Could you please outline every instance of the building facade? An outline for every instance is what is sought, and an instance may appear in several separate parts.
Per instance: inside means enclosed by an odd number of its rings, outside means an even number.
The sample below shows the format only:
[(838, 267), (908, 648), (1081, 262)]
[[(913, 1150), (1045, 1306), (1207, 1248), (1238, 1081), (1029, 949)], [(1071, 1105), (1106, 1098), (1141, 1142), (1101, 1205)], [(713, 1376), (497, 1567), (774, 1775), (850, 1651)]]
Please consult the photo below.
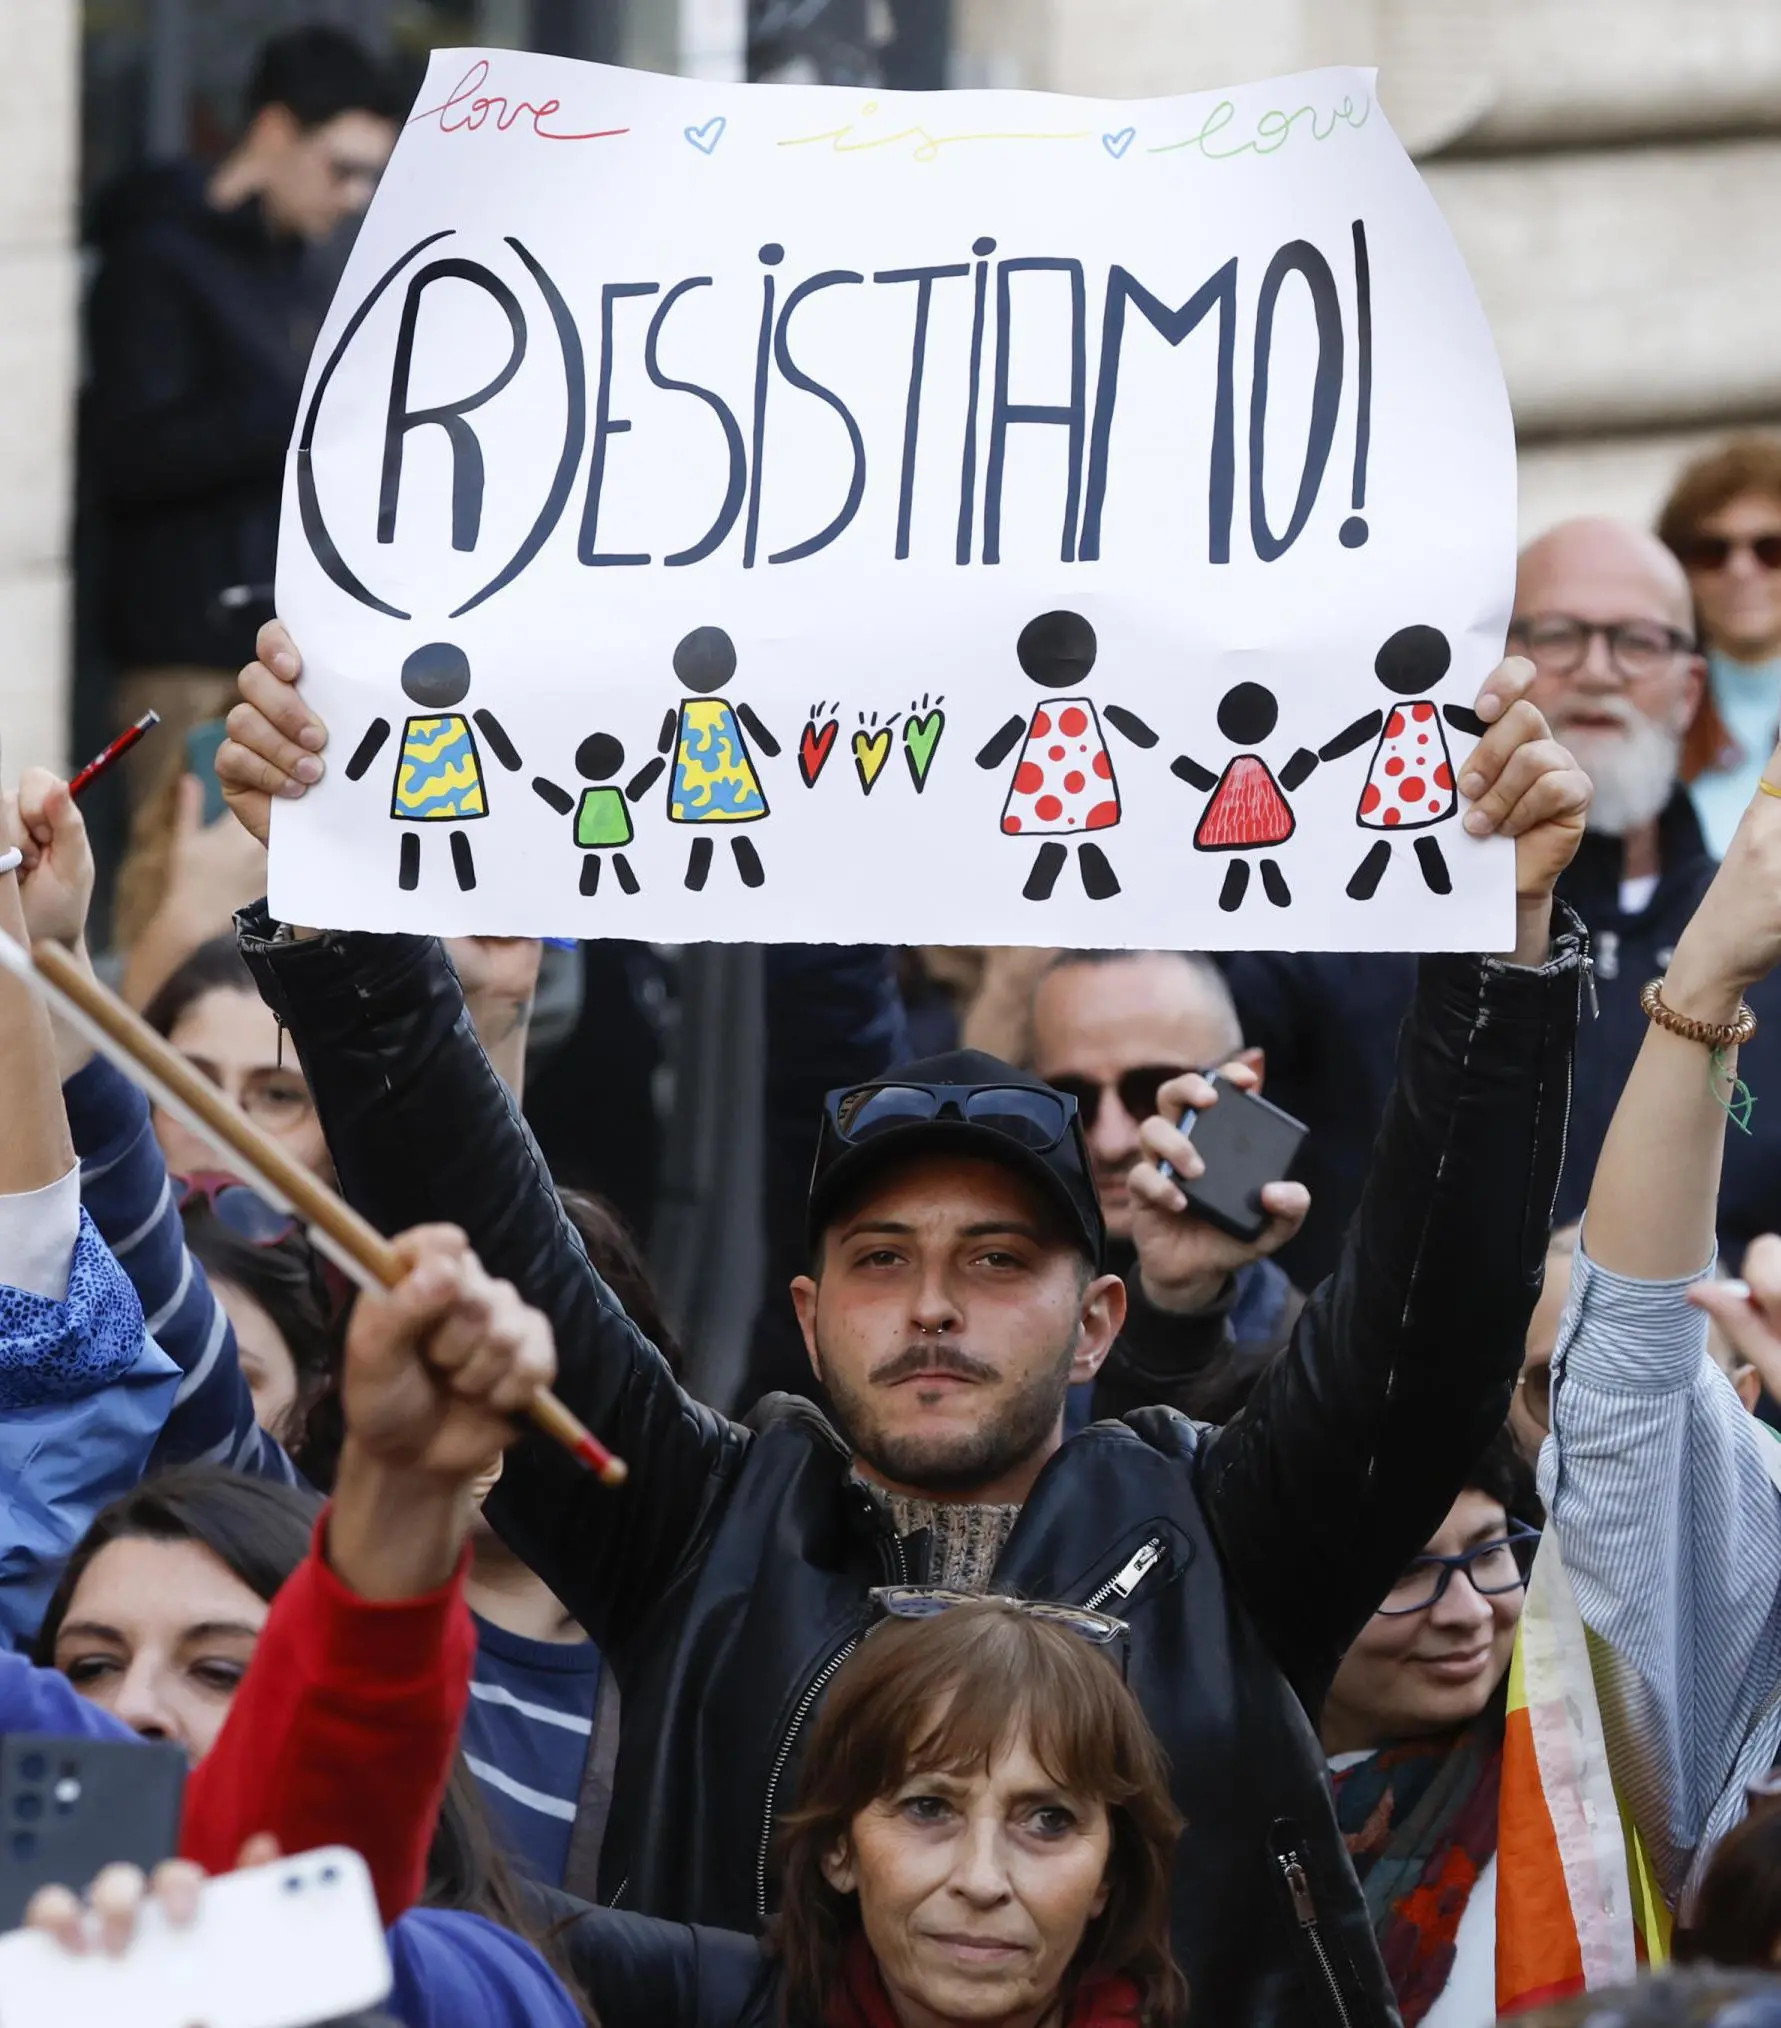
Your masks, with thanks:
[[(1345, 62), (1379, 65), (1381, 103), (1422, 166), (1468, 260), (1497, 339), (1521, 436), (1523, 533), (1584, 509), (1650, 518), (1680, 460), (1733, 427), (1781, 421), (1781, 5), (1774, 0), (952, 0), (953, 81), (1141, 97)], [(0, 770), (67, 758), (68, 568), (74, 395), (78, 378), (76, 196), (81, 183), (83, 50), (87, 173), (178, 143), (227, 92), (259, 36), (298, 19), (341, 18), (382, 37), (521, 43), (714, 75), (739, 75), (750, 25), (810, 12), (761, 0), (591, 0), (85, 0), (6, 0), (10, 60), (0, 72)], [(942, 0), (828, 0), (881, 48)]]

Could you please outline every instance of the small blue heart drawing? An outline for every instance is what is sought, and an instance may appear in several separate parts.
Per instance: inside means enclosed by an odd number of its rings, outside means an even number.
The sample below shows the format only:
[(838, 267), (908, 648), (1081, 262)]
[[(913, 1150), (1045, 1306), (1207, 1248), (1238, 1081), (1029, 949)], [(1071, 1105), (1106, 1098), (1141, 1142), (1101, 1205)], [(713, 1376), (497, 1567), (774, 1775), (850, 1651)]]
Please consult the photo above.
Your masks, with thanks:
[(1116, 160), (1124, 158), (1134, 139), (1136, 131), (1134, 127), (1129, 126), (1117, 132), (1104, 133), (1101, 138), (1103, 146), (1109, 155)]
[(727, 117), (719, 115), (712, 118), (701, 126), (689, 126), (684, 129), (684, 136), (687, 141), (706, 156), (712, 155), (727, 128)]

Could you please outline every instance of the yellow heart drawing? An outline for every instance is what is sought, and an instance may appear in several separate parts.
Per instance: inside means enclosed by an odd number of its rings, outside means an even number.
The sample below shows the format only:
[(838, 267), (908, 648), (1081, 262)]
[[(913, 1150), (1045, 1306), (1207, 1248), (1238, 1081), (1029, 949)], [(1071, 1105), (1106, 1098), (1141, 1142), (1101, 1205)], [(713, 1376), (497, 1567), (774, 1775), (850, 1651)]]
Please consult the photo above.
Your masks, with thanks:
[(852, 737), (852, 749), (864, 793), (869, 795), (891, 751), (891, 731), (888, 726), (870, 734), (863, 730), (856, 731)]

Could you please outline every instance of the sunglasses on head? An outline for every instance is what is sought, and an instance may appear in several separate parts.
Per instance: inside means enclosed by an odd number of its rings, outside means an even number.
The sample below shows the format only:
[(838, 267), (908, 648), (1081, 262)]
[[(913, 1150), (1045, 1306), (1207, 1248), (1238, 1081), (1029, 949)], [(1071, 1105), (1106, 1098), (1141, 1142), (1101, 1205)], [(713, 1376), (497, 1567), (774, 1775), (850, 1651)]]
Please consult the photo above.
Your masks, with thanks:
[(836, 1137), (848, 1145), (857, 1145), (887, 1131), (919, 1123), (955, 1119), (998, 1132), (1029, 1150), (1044, 1153), (1060, 1145), (1068, 1136), (1077, 1111), (1074, 1098), (1048, 1088), (1005, 1085), (925, 1085), (890, 1083), (857, 1087), (830, 1095), (825, 1106)]
[(1678, 553), (1686, 569), (1707, 572), (1723, 570), (1737, 551), (1748, 551), (1760, 566), (1769, 571), (1781, 570), (1781, 530), (1748, 538), (1744, 537), (1732, 538), (1704, 535), (1689, 538), (1678, 545)]
[(1027, 1617), (1056, 1625), (1097, 1647), (1110, 1648), (1123, 1643), (1130, 1632), (1127, 1622), (1085, 1607), (1022, 1599), (1000, 1594), (977, 1594), (941, 1587), (898, 1585), (873, 1588), (869, 1593), (870, 1602), (885, 1617), (909, 1620), (927, 1620), (961, 1605), (988, 1604), (1010, 1609)]
[(179, 1180), (177, 1207), (182, 1216), (189, 1210), (203, 1207), (235, 1236), (254, 1246), (272, 1247), (302, 1232), (298, 1220), (277, 1208), (242, 1181), (222, 1171), (202, 1171)]
[(1141, 1122), (1158, 1113), (1161, 1085), (1183, 1074), (1191, 1065), (1147, 1065), (1130, 1069), (1104, 1084), (1087, 1078), (1064, 1074), (1050, 1080), (1056, 1090), (1074, 1099), (1085, 1131), (1094, 1130), (1105, 1095), (1110, 1090), (1115, 1093), (1124, 1111), (1135, 1122)]

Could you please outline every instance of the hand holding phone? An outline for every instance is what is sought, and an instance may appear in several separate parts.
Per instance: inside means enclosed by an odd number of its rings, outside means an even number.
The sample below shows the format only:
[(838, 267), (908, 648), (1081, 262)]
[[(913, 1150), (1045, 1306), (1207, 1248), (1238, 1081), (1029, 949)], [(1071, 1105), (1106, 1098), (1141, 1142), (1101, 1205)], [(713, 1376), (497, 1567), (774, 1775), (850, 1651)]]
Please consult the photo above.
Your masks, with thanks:
[[(187, 1761), (179, 1747), (155, 1742), (10, 1734), (0, 1737), (0, 1932), (17, 1927), (34, 1892), (47, 1884), (88, 1882), (108, 1864), (123, 1861), (148, 1870), (176, 1852)], [(8, 2013), (0, 2008), (0, 2025), (13, 2028)]]
[(1216, 1095), (1216, 1103), (1204, 1110), (1184, 1109), (1179, 1126), (1205, 1165), (1198, 1178), (1181, 1178), (1167, 1160), (1159, 1165), (1159, 1173), (1182, 1189), (1190, 1211), (1237, 1239), (1252, 1241), (1260, 1237), (1270, 1220), (1261, 1195), (1264, 1186), (1286, 1180), (1308, 1131), (1304, 1124), (1252, 1092), (1244, 1090), (1217, 1071), (1205, 1079)]
[(1145, 1156), (1126, 1176), (1143, 1294), (1158, 1308), (1189, 1315), (1219, 1298), (1234, 1272), (1277, 1250), (1295, 1235), (1309, 1210), (1309, 1195), (1301, 1184), (1283, 1180), (1305, 1132), (1300, 1123), (1252, 1094), (1256, 1070), (1238, 1060), (1213, 1073), (1185, 1073), (1162, 1086), (1157, 1113), (1139, 1129)]
[(303, 2028), (370, 2008), (389, 1994), (392, 1972), (369, 1873), (359, 1855), (344, 1848), (324, 1849), (204, 1882), (193, 1921), (176, 1924), (153, 1896), (143, 1902), (132, 1937), (121, 1952), (75, 1951), (42, 1930), (23, 1930), (0, 1938), (0, 2022), (7, 2028), (188, 2028)]

